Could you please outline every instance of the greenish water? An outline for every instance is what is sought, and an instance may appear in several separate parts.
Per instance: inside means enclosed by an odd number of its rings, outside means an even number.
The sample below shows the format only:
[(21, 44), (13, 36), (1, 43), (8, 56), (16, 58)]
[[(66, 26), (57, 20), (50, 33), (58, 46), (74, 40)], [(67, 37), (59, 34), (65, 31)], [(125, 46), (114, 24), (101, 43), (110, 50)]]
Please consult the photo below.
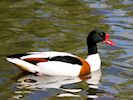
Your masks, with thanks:
[[(1, 0), (0, 3), (0, 69), (0, 98), (3, 100), (9, 99), (10, 100), (45, 100), (43, 99), (52, 100), (62, 99), (67, 100), (84, 100), (88, 99), (103, 100), (133, 100), (133, 79), (132, 81), (133, 73), (133, 0)], [(92, 29), (102, 29), (111, 34), (111, 38), (118, 44), (113, 47), (108, 46), (102, 43), (98, 45), (99, 51), (101, 55), (102, 63), (102, 70), (85, 77), (85, 78), (72, 77), (46, 76), (41, 76), (37, 77), (33, 75), (28, 75), (24, 74), (13, 65), (5, 60), (5, 56), (16, 53), (22, 53), (30, 51), (47, 51), (52, 50), (63, 51), (75, 54), (85, 58), (87, 54), (86, 37)]]

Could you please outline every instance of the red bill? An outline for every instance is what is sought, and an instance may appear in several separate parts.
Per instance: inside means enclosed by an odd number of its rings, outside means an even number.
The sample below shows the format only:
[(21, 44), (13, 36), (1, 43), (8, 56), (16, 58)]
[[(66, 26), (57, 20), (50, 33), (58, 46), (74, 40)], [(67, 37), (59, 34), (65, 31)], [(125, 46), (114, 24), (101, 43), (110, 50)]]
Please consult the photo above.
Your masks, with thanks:
[(107, 33), (105, 37), (105, 40), (102, 41), (109, 45), (114, 46), (116, 43), (111, 40), (110, 39), (110, 35)]

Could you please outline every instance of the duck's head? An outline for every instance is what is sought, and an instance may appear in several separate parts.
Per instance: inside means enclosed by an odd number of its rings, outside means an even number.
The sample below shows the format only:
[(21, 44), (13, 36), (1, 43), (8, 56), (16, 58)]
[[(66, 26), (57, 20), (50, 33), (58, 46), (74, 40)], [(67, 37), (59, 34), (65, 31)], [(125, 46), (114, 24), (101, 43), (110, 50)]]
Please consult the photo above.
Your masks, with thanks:
[(115, 45), (115, 43), (114, 42), (110, 40), (110, 35), (109, 34), (104, 32), (100, 30), (94, 30), (91, 32), (90, 33), (87, 38), (88, 52), (88, 54), (93, 54), (97, 53), (97, 50), (96, 43), (103, 42), (109, 45)]
[(93, 43), (94, 44), (101, 42), (104, 42), (109, 45), (115, 45), (115, 43), (114, 42), (110, 40), (110, 35), (109, 34), (104, 32), (100, 30), (95, 30), (91, 32), (90, 33), (87, 38), (87, 43), (89, 44)]

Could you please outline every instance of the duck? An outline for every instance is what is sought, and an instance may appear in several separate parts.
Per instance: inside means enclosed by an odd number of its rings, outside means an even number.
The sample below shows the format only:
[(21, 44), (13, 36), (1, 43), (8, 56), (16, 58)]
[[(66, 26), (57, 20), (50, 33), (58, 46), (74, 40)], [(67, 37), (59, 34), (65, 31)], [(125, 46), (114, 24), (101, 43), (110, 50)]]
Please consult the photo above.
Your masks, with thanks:
[(115, 45), (115, 41), (114, 43), (111, 39), (110, 41), (110, 37), (109, 33), (105, 33), (104, 31), (98, 30), (93, 30), (88, 34), (87, 38), (88, 54), (86, 59), (84, 59), (80, 57), (70, 53), (64, 52), (55, 51), (37, 52), (30, 52), (19, 54), (15, 54), (6, 56), (7, 61), (8, 61), (14, 64), (21, 70), (25, 72), (29, 72), (38, 75), (42, 75), (42, 74), (46, 75), (63, 76), (80, 76), (89, 75), (90, 73), (101, 69), (101, 61), (100, 56), (97, 49), (97, 43), (103, 42), (107, 44), (112, 46)]

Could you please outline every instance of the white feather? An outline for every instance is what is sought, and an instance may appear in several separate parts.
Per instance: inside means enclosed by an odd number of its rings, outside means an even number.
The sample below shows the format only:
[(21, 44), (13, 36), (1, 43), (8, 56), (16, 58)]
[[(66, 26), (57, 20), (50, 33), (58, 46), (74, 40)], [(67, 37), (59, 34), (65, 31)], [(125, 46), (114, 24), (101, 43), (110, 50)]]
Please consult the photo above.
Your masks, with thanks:
[(40, 69), (41, 73), (48, 75), (56, 75), (71, 76), (79, 76), (80, 71), (82, 66), (75, 64), (76, 65), (72, 64), (66, 63), (58, 61), (50, 61), (48, 62), (41, 62), (37, 64), (38, 68)]
[(17, 65), (19, 65), (19, 67), (24, 69), (30, 72), (36, 73), (34, 72), (40, 72), (40, 69), (36, 66), (32, 64), (17, 58), (7, 58), (8, 61), (13, 63)]
[(86, 59), (86, 60), (89, 64), (91, 66), (90, 70), (91, 68), (91, 72), (93, 72), (99, 70), (101, 66), (101, 60), (99, 54), (98, 53), (96, 54), (88, 55)]

